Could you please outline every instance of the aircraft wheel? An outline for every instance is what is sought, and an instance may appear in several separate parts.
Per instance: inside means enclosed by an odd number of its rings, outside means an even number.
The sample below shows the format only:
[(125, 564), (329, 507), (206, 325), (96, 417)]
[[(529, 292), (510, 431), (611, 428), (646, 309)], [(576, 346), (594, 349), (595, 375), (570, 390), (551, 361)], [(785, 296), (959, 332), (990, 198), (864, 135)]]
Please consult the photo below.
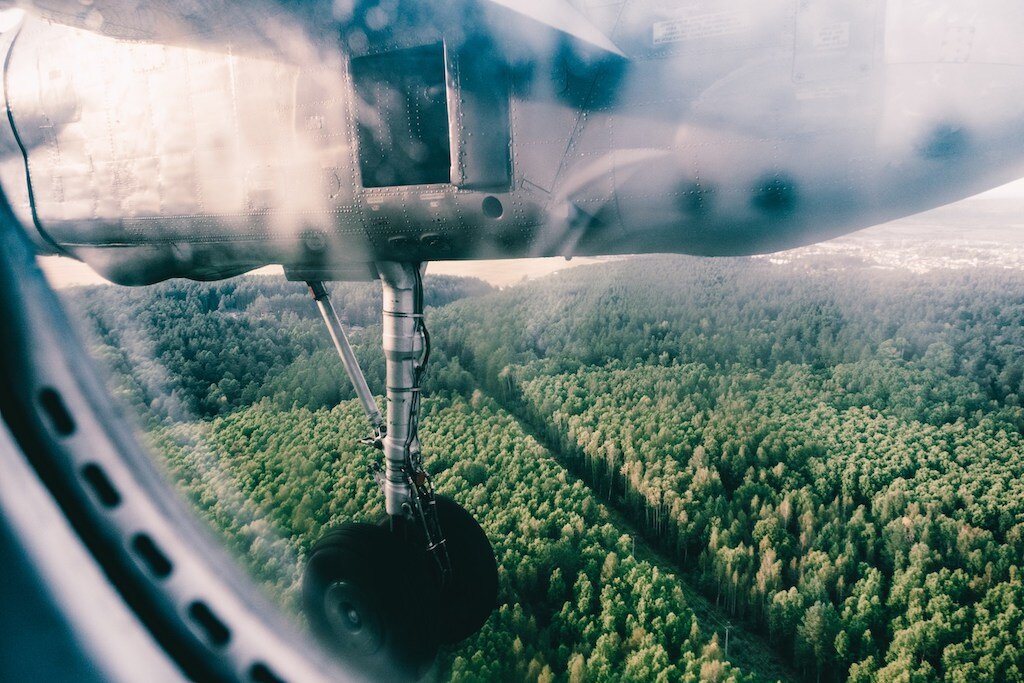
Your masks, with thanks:
[(433, 662), (438, 646), (435, 623), (437, 614), (436, 589), (432, 589), (433, 578), (423, 563), (387, 529), (369, 524), (347, 523), (326, 533), (312, 548), (303, 577), (302, 594), (305, 611), (315, 632), (345, 660), (358, 665), (374, 677), (415, 679), (420, 677)]
[(435, 495), (439, 522), (446, 538), (446, 545), (452, 569), (452, 579), (441, 593), (440, 630), (441, 643), (454, 644), (477, 632), (484, 624), (496, 606), (498, 589), (498, 576), (496, 559), (492, 547), (483, 530), (471, 514), (455, 501), (445, 496)]

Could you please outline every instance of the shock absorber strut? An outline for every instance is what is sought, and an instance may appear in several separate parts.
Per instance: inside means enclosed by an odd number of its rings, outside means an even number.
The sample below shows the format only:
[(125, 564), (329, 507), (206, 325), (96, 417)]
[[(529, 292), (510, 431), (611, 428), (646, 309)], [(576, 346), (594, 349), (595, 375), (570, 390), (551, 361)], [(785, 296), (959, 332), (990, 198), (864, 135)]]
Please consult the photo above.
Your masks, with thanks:
[(387, 431), (383, 443), (385, 470), (383, 480), (386, 510), (390, 516), (407, 520), (420, 528), (427, 551), (436, 563), (442, 585), (446, 585), (451, 579), (451, 566), (444, 533), (439, 521), (432, 483), (424, 467), (418, 434), (421, 393), (420, 389), (430, 353), (430, 340), (423, 316), (422, 270), (419, 264), (385, 262), (377, 264), (383, 291), (383, 346), (386, 362), (387, 386)]
[(420, 384), (428, 358), (427, 339), (423, 322), (422, 281), (419, 264), (392, 262), (377, 263), (383, 292), (383, 348), (386, 364), (387, 432), (383, 441), (383, 450), (385, 458), (384, 485), (385, 506), (388, 516), (406, 515), (414, 511), (413, 490), (413, 476), (422, 470), (418, 432)]

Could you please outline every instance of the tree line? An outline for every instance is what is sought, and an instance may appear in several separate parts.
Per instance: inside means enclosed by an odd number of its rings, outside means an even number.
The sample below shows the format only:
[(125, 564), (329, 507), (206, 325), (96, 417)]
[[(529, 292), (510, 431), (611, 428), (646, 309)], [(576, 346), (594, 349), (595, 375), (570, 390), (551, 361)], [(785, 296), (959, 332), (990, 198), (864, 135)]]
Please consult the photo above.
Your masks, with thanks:
[[(808, 681), (1020, 680), (1024, 675), (1022, 564), (1024, 560), (1024, 410), (1024, 275), (1004, 270), (943, 271), (917, 275), (828, 260), (780, 267), (763, 260), (652, 257), (581, 268), (498, 292), (478, 282), (436, 278), (428, 321), (434, 341), (424, 438), (440, 487), (479, 515), (500, 554), (503, 607), (474, 642), (448, 656), (444, 671), (454, 677), (571, 680), (653, 679), (778, 678), (786, 674), (724, 657), (720, 641), (693, 621), (693, 610), (670, 588), (680, 577), (628, 555), (600, 500), (625, 513), (709, 599), (755, 630)], [(291, 602), (301, 555), (324, 526), (368, 513), (378, 503), (354, 438), (363, 434), (346, 380), (304, 288), (258, 277), (212, 285), (171, 283), (151, 290), (91, 289), (69, 293), (122, 398), (140, 410), (149, 435), (192, 497), (276, 594)], [(338, 285), (335, 300), (357, 329), (352, 337), (373, 389), (384, 387), (379, 347), (379, 285)], [(576, 481), (521, 429), (518, 418), (589, 484)]]

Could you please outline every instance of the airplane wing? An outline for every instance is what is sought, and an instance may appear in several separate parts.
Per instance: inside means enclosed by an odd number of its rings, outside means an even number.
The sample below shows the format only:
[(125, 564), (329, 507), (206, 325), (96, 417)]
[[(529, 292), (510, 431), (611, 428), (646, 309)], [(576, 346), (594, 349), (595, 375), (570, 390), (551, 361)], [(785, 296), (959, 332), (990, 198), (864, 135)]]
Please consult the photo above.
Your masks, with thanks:
[[(308, 37), (337, 36), (337, 30), (364, 20), (364, 14), (375, 8), (360, 0), (303, 2), (294, 0), (14, 0), (0, 3), (0, 8), (20, 8), (51, 21), (122, 39), (178, 44), (229, 46), (239, 50), (288, 54), (290, 29), (301, 28)], [(618, 57), (625, 56), (609, 38), (567, 0), (468, 0), (464, 6), (484, 12), (463, 11), (463, 4), (446, 0), (410, 0), (400, 4), (434, 16), (448, 14), (454, 22), (474, 17), (489, 22), (491, 31), (502, 32), (503, 16), (512, 13)]]
[(147, 41), (174, 41), (203, 36), (220, 38), (251, 35), (258, 19), (264, 17), (274, 7), (262, 0), (247, 2), (234, 2), (222, 0), (210, 0), (205, 2), (165, 0), (93, 0), (89, 2), (78, 0), (18, 0), (4, 4), (8, 7), (17, 7), (57, 23), (76, 27), (119, 38)]
[(234, 1), (230, 0), (16, 0), (0, 4), (8, 8), (18, 8), (53, 22), (120, 39), (171, 44), (226, 46), (249, 52), (279, 52), (281, 47), (281, 32), (284, 27), (325, 27), (334, 24), (330, 3), (315, 2), (307, 3), (267, 0)]

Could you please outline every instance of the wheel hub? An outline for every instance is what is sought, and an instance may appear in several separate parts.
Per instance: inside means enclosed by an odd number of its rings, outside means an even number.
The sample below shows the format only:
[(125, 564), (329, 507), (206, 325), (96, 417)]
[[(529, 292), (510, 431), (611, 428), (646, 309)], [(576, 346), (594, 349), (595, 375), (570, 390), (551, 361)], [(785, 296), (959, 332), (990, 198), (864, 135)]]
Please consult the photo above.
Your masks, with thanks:
[(374, 654), (383, 644), (383, 631), (381, 621), (375, 611), (360, 594), (357, 587), (346, 581), (337, 581), (330, 584), (324, 593), (324, 611), (328, 622), (338, 639), (339, 643), (345, 650), (364, 655)]

